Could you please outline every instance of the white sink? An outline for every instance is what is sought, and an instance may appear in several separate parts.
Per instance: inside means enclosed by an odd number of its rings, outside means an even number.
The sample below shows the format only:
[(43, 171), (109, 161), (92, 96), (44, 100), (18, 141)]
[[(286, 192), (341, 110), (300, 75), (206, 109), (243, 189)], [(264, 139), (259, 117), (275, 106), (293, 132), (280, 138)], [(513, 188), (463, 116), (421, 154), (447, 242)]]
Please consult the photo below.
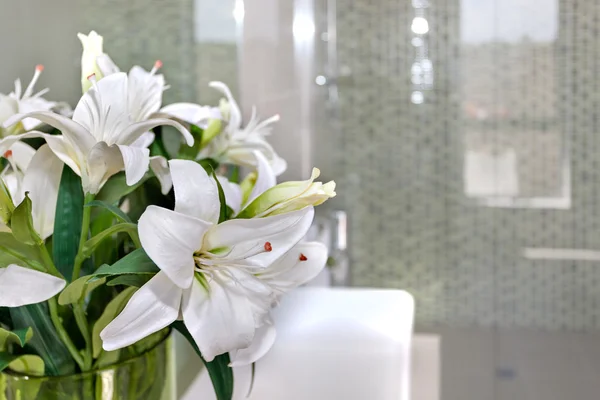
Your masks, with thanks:
[[(414, 302), (412, 296), (406, 292), (397, 290), (322, 288), (300, 288), (286, 296), (274, 313), (274, 319), (278, 332), (276, 343), (268, 354), (256, 364), (256, 375), (253, 390), (250, 397), (246, 397), (250, 382), (250, 368), (236, 368), (235, 373), (235, 399), (285, 400), (409, 400), (410, 364), (410, 350), (414, 311)], [(210, 381), (204, 371), (189, 388), (184, 399), (212, 399)]]

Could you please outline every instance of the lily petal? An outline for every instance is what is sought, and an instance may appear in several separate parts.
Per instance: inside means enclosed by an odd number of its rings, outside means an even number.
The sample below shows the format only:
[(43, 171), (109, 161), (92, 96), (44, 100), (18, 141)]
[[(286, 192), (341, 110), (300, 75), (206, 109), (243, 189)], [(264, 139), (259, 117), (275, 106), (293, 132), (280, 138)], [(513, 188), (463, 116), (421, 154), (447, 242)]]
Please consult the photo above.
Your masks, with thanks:
[(259, 151), (254, 151), (254, 155), (256, 159), (257, 167), (257, 178), (254, 186), (251, 192), (247, 201), (247, 205), (255, 199), (261, 194), (272, 187), (276, 185), (276, 176), (273, 171), (273, 170), (265, 156)]
[(249, 365), (257, 361), (265, 355), (266, 355), (273, 345), (275, 341), (277, 334), (275, 326), (271, 324), (265, 324), (255, 331), (254, 339), (249, 347), (231, 352), (230, 356), (231, 362), (228, 366), (232, 367), (236, 367)]
[(161, 156), (154, 156), (150, 158), (150, 168), (159, 181), (161, 186), (161, 193), (164, 195), (168, 194), (171, 189), (173, 185), (170, 170), (169, 171), (167, 159)]
[(187, 215), (192, 216), (211, 223), (217, 223), (219, 219), (220, 209), (220, 204), (218, 190), (216, 183), (207, 173), (202, 166), (195, 162), (187, 160), (171, 160), (169, 163), (175, 194), (175, 211)]
[(14, 115), (18, 113), (18, 101), (13, 97), (0, 94), (0, 124), (4, 122)]
[(230, 129), (236, 130), (240, 128), (242, 123), (242, 118), (240, 109), (231, 92), (227, 85), (221, 82), (215, 81), (209, 83), (209, 87), (214, 88), (218, 90), (224, 94), (227, 98), (229, 105), (230, 109), (229, 122), (228, 126), (231, 127)]
[(63, 169), (63, 162), (56, 157), (48, 145), (44, 145), (38, 149), (25, 173), (23, 183), (23, 191), (29, 192), (29, 196), (32, 202), (32, 215), (34, 228), (41, 238), (45, 239), (52, 235), (54, 227), (55, 217), (55, 213), (61, 176)]
[(36, 131), (32, 131), (24, 134), (19, 135), (9, 136), (1, 140), (0, 141), (0, 154), (4, 154), (7, 150), (11, 149), (13, 145), (23, 139), (38, 138), (43, 138), (57, 157), (71, 168), (76, 174), (81, 175), (80, 169), (75, 151), (69, 142), (66, 141), (62, 135), (51, 135)]
[(176, 320), (179, 314), (182, 295), (182, 289), (176, 286), (165, 273), (159, 272), (133, 295), (121, 313), (101, 331), (100, 336), (103, 341), (103, 348), (108, 352), (128, 346), (167, 326)]
[(165, 80), (163, 74), (156, 74), (149, 72), (138, 66), (133, 66), (129, 72), (128, 76), (129, 80), (129, 109), (132, 115), (134, 121), (142, 121), (146, 119), (152, 114), (159, 110), (162, 102), (162, 96), (165, 86)]
[(16, 167), (22, 171), (25, 171), (29, 165), (36, 152), (34, 148), (23, 142), (17, 141), (9, 148), (12, 152), (12, 161), (15, 163)]
[(65, 287), (66, 283), (64, 280), (48, 274), (16, 265), (12, 264), (5, 268), (0, 268), (0, 306), (5, 307), (19, 307), (24, 305), (35, 304), (49, 299), (56, 295)]
[(255, 329), (254, 315), (250, 304), (245, 295), (228, 287), (227, 282), (216, 275), (209, 282), (209, 291), (195, 278), (191, 287), (184, 292), (182, 308), (184, 322), (206, 361), (211, 361), (218, 355), (249, 346), (253, 340)]
[(103, 76), (108, 76), (120, 72), (119, 68), (113, 61), (108, 54), (103, 53), (96, 57), (96, 65), (98, 69), (99, 69)]
[(226, 199), (226, 203), (234, 212), (236, 215), (240, 210), (242, 205), (243, 197), (242, 191), (240, 185), (229, 181), (227, 177), (222, 176), (218, 175), (217, 178), (223, 190)]
[(312, 280), (322, 271), (326, 264), (328, 255), (328, 249), (324, 244), (317, 242), (302, 242), (298, 244), (282, 257), (261, 273), (261, 278), (265, 280), (281, 294), (306, 283)]
[(190, 132), (181, 124), (173, 120), (162, 118), (155, 118), (135, 123), (130, 125), (121, 131), (117, 143), (129, 145), (135, 141), (146, 132), (157, 126), (166, 125), (174, 127), (181, 132), (188, 146), (192, 146), (194, 143), (194, 139)]
[(163, 208), (151, 205), (146, 210), (139, 219), (138, 230), (141, 243), (148, 255), (156, 264), (175, 284), (184, 289), (189, 287), (192, 283), (195, 265), (193, 255), (201, 246), (204, 234), (211, 224), (196, 218)]
[(202, 128), (206, 128), (207, 122), (211, 119), (221, 119), (222, 116), (218, 108), (207, 106), (201, 106), (197, 104), (189, 103), (175, 103), (166, 106), (159, 110), (161, 114), (166, 114), (182, 121), (199, 126)]
[[(83, 188), (85, 193), (89, 193), (96, 194), (108, 179), (112, 176), (125, 168), (124, 159), (120, 150), (117, 146), (109, 146), (104, 142), (98, 142), (92, 149), (88, 155), (87, 164), (89, 170), (87, 174), (83, 174), (82, 179)], [(129, 176), (127, 176), (127, 181), (129, 185)]]
[(60, 130), (66, 139), (79, 154), (87, 154), (96, 142), (95, 139), (83, 126), (71, 119), (52, 112), (38, 111), (25, 114), (19, 114), (12, 117), (3, 124), (6, 128), (26, 118), (34, 118), (43, 122)]
[(146, 148), (148, 147), (154, 142), (155, 138), (155, 134), (152, 132), (145, 132), (137, 139), (131, 144), (131, 146), (136, 147)]
[(117, 146), (121, 153), (126, 176), (126, 182), (130, 187), (140, 181), (148, 170), (150, 161), (150, 153), (148, 148), (144, 148), (122, 145), (117, 145)]
[(128, 79), (125, 73), (120, 72), (108, 76), (98, 81), (88, 91), (83, 94), (74, 111), (73, 117), (73, 121), (79, 124), (92, 134), (97, 142), (103, 141), (110, 145), (117, 143), (122, 130), (132, 122), (129, 117), (127, 104), (128, 96)]
[[(230, 248), (227, 258), (240, 259), (248, 258), (264, 267), (268, 266), (287, 252), (305, 236), (312, 223), (314, 216), (314, 210), (311, 206), (304, 209), (271, 217), (248, 219), (237, 219), (226, 221), (211, 228), (204, 237), (204, 249), (209, 250), (220, 248)], [(270, 245), (268, 251), (261, 251), (267, 241)]]

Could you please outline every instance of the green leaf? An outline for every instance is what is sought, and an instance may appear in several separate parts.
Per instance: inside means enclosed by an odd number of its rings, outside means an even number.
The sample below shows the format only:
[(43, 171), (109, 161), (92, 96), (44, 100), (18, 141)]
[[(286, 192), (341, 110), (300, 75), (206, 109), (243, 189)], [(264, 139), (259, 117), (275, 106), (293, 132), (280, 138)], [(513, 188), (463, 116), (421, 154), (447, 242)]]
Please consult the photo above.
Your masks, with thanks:
[(184, 159), (195, 160), (201, 148), (202, 141), (204, 130), (196, 125), (191, 124), (190, 128), (190, 132), (194, 139), (194, 143), (193, 146), (189, 146), (188, 147), (186, 143), (182, 143), (180, 147), (178, 157)]
[(207, 127), (204, 131), (201, 139), (200, 148), (201, 149), (207, 144), (215, 137), (221, 133), (223, 124), (221, 120), (217, 119), (211, 119)]
[(61, 340), (52, 323), (46, 303), (40, 303), (14, 308), (10, 308), (10, 312), (13, 323), (13, 330), (24, 329), (30, 327), (33, 329), (34, 335), (28, 343), (26, 348), (30, 349), (42, 358), (45, 364), (45, 375), (53, 376), (73, 374), (76, 370), (76, 365), (69, 352)]
[(138, 287), (138, 288), (142, 286), (150, 280), (156, 273), (139, 273), (137, 274), (127, 274), (118, 276), (114, 278), (107, 282), (107, 286), (115, 286), (120, 285)]
[(93, 358), (97, 358), (102, 351), (102, 341), (100, 337), (100, 333), (123, 309), (131, 297), (138, 288), (131, 287), (126, 289), (118, 295), (109, 303), (100, 317), (94, 325), (92, 335)]
[(216, 171), (219, 167), (219, 162), (211, 158), (207, 158), (196, 161), (210, 174), (214, 172), (212, 171)]
[(28, 328), (19, 329), (14, 331), (10, 331), (0, 328), (0, 351), (4, 351), (8, 350), (9, 346), (13, 345), (17, 345), (22, 348), (33, 337), (33, 331), (30, 327)]
[(230, 360), (229, 354), (227, 353), (217, 356), (213, 361), (208, 362), (204, 359), (191, 335), (185, 326), (182, 321), (177, 321), (172, 324), (172, 327), (178, 330), (188, 341), (195, 351), (201, 358), (209, 373), (213, 386), (216, 395), (218, 400), (231, 400), (233, 396), (234, 379), (232, 370), (229, 366)]
[(0, 372), (7, 368), (9, 368), (8, 367), (12, 361), (16, 360), (19, 356), (20, 355), (15, 355), (5, 352), (0, 352)]
[(9, 232), (0, 232), (0, 267), (4, 267), (14, 263), (21, 265), (27, 265), (39, 270), (43, 270), (43, 262), (41, 258), (37, 247), (25, 244), (19, 241)]
[[(44, 361), (39, 356), (35, 355), (26, 354), (24, 355), (18, 355), (8, 364), (8, 368), (13, 371), (18, 373), (25, 374), (31, 376), (44, 376), (45, 366)], [(0, 369), (1, 371), (1, 364)]]
[(90, 256), (102, 241), (108, 238), (117, 233), (123, 232), (127, 232), (135, 243), (139, 242), (137, 234), (137, 225), (132, 223), (121, 223), (110, 227), (87, 241), (84, 245), (82, 251), (82, 255), (86, 258)]
[[(93, 255), (93, 260), (96, 265), (111, 264), (116, 261), (118, 248), (124, 237), (118, 237), (105, 240), (97, 247)], [(110, 211), (103, 209), (98, 209), (99, 212), (93, 213), (91, 227), (90, 229), (92, 237), (112, 226), (115, 218)]]
[(126, 178), (124, 173), (119, 173), (111, 177), (102, 188), (96, 197), (96, 200), (109, 204), (114, 204), (120, 201), (121, 198), (131, 193), (143, 184), (147, 180), (153, 176), (152, 172), (147, 172), (139, 182), (132, 186), (127, 185)]
[(119, 208), (113, 205), (97, 200), (95, 200), (85, 205), (85, 207), (100, 207), (105, 209), (111, 212), (116, 218), (122, 222), (127, 223), (132, 223), (131, 219)]
[(32, 245), (39, 245), (43, 243), (43, 241), (36, 231), (33, 225), (32, 214), (32, 204), (27, 192), (25, 194), (25, 199), (17, 206), (13, 212), (11, 220), (11, 228), (13, 236), (19, 241), (25, 244)]
[(240, 168), (238, 165), (234, 165), (231, 169), (231, 172), (228, 179), (230, 182), (238, 184), (240, 183)]
[(170, 158), (168, 153), (164, 146), (162, 134), (162, 126), (158, 126), (153, 129), (155, 135), (155, 139), (150, 147), (150, 156), (160, 156), (164, 157), (168, 159)]
[(224, 192), (222, 187), (214, 171), (213, 171), (212, 175), (217, 185), (219, 197), (220, 205), (220, 214), (218, 223), (221, 223), (227, 220), (229, 213)]
[[(8, 225), (15, 207), (12, 198), (8, 189), (5, 184), (3, 179), (0, 179), (0, 221), (6, 225)], [(0, 170), (1, 172), (4, 168), (0, 166)], [(0, 160), (6, 160), (2, 158)]]
[(10, 329), (12, 329), (12, 321), (10, 316), (10, 312), (8, 307), (0, 307), (0, 326), (4, 326)]
[(83, 215), (84, 196), (81, 183), (81, 179), (69, 168), (63, 168), (59, 190), (57, 203), (53, 237), (53, 257), (55, 265), (64, 277), (69, 281), (73, 273), (73, 268), (79, 245)]
[(112, 265), (103, 265), (96, 271), (94, 275), (99, 276), (110, 276), (127, 274), (150, 273), (158, 273), (160, 270), (148, 256), (143, 249), (137, 249), (124, 257)]
[(57, 302), (61, 305), (66, 305), (75, 303), (83, 299), (89, 293), (96, 288), (100, 286), (106, 282), (106, 278), (97, 279), (91, 282), (87, 282), (94, 276), (92, 275), (88, 275), (81, 277), (69, 284), (60, 294)]

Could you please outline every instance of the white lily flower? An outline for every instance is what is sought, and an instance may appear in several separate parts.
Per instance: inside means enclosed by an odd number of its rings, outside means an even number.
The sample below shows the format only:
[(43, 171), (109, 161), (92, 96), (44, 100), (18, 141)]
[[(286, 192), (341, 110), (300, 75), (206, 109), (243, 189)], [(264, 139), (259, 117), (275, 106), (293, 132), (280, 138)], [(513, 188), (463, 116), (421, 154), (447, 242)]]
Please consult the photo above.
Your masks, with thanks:
[(114, 64), (108, 55), (103, 52), (103, 37), (94, 31), (92, 31), (87, 35), (80, 33), (76, 34), (82, 43), (83, 51), (81, 61), (81, 74), (82, 92), (85, 93), (93, 86), (91, 81), (88, 78), (93, 75), (99, 80), (111, 73), (120, 72), (117, 70), (110, 69)]
[(225, 162), (248, 167), (256, 168), (256, 159), (253, 153), (257, 151), (261, 152), (269, 162), (276, 176), (282, 174), (287, 168), (287, 163), (278, 155), (270, 144), (266, 141), (266, 137), (271, 133), (271, 125), (280, 119), (278, 114), (263, 121), (259, 121), (254, 108), (250, 121), (242, 128), (242, 118), (240, 109), (229, 88), (223, 82), (211, 82), (209, 86), (222, 92), (227, 97), (227, 103), (223, 104), (221, 108), (224, 119), (228, 121), (227, 127), (223, 133), (213, 139), (203, 151), (200, 158), (205, 157), (215, 157)]
[(53, 154), (48, 145), (44, 145), (36, 151), (27, 144), (17, 141), (5, 155), (10, 163), (10, 167), (4, 170), (0, 176), (8, 189), (14, 205), (19, 205), (25, 198), (25, 194), (29, 192), (29, 197), (32, 203), (32, 215), (33, 227), (40, 237), (44, 240), (53, 234), (55, 215), (61, 176), (64, 164)]
[[(12, 212), (15, 208), (15, 201), (24, 196), (23, 183), (25, 173), (32, 159), (36, 152), (31, 146), (21, 142), (17, 142), (7, 151), (1, 156), (9, 161), (9, 163), (4, 170), (0, 172), (0, 196), (0, 218), (0, 231), (10, 231), (10, 229), (6, 224), (10, 219)], [(16, 204), (19, 205), (20, 199)]]
[[(174, 211), (150, 205), (138, 221), (139, 233), (142, 246), (161, 271), (135, 293), (123, 311), (101, 333), (104, 349), (109, 351), (127, 346), (169, 325), (181, 315), (185, 324), (206, 360), (211, 361), (217, 355), (249, 347), (253, 343), (256, 331), (263, 325), (277, 293), (270, 285), (272, 278), (264, 280), (261, 273), (277, 274), (270, 267), (288, 253), (308, 231), (314, 216), (313, 207), (273, 217), (241, 220), (229, 220), (217, 225), (220, 209), (217, 186), (200, 165), (192, 161), (172, 160), (170, 164), (176, 202)], [(297, 279), (295, 275), (289, 274), (290, 279)]]
[(46, 273), (22, 267), (14, 264), (11, 264), (4, 268), (0, 268), (0, 307), (17, 307), (46, 301), (62, 291), (66, 284), (64, 280)]
[(160, 109), (160, 114), (168, 115), (179, 120), (198, 126), (204, 129), (207, 127), (210, 120), (221, 120), (222, 116), (221, 111), (216, 107), (198, 105), (198, 104), (182, 102), (183, 103), (174, 103), (166, 106)]
[[(162, 62), (158, 59), (151, 70), (147, 71), (139, 66), (133, 66), (128, 73), (128, 106), (129, 114), (133, 122), (140, 122), (162, 116), (158, 112), (162, 103), (162, 92), (168, 88), (163, 75), (156, 72), (162, 67)], [(103, 38), (94, 31), (88, 35), (78, 34), (84, 48), (82, 56), (82, 77), (84, 94), (91, 86), (88, 77), (95, 74), (97, 80), (120, 72), (120, 69), (103, 50)], [(172, 184), (167, 165), (167, 159), (161, 156), (152, 156), (150, 160), (150, 168), (158, 179), (161, 185), (161, 190), (164, 195), (170, 191)], [(154, 132), (146, 131), (131, 145), (140, 148), (147, 148), (153, 143), (155, 136)]]
[[(57, 106), (57, 102), (48, 101), (41, 97), (50, 90), (46, 88), (34, 94), (33, 90), (44, 68), (42, 65), (37, 65), (35, 69), (34, 75), (31, 81), (23, 92), (20, 79), (15, 80), (15, 90), (8, 95), (4, 95), (0, 94), (0, 124), (17, 114), (38, 111), (48, 111)], [(0, 127), (0, 137), (17, 134), (34, 129), (41, 124), (41, 121), (33, 118), (26, 118), (19, 124), (10, 129), (4, 129)]]
[[(145, 70), (139, 66), (133, 66), (128, 73), (129, 84), (128, 85), (128, 105), (132, 120), (136, 122), (144, 121), (150, 118), (159, 111), (162, 103), (162, 94), (168, 87), (162, 74), (156, 74), (163, 64), (158, 59), (150, 71)], [(109, 76), (121, 72), (119, 67), (110, 58), (107, 54), (104, 53), (96, 58), (97, 68), (101, 73), (102, 77)]]
[(138, 122), (132, 121), (128, 107), (128, 76), (123, 73), (116, 73), (101, 80), (83, 95), (76, 108), (72, 120), (63, 116), (48, 112), (34, 112), (23, 115), (18, 115), (5, 122), (5, 126), (9, 126), (25, 118), (32, 117), (40, 120), (60, 130), (63, 135), (48, 135), (41, 132), (34, 132), (8, 137), (0, 141), (0, 153), (7, 150), (17, 140), (34, 137), (44, 138), (54, 153), (60, 159), (82, 178), (84, 193), (96, 194), (110, 177), (120, 171), (125, 170), (127, 185), (134, 185), (144, 176), (150, 165), (149, 149), (136, 145), (137, 140), (146, 132), (159, 125), (172, 125), (181, 132), (189, 145), (193, 145), (193, 137), (182, 125), (172, 120), (159, 118)]
[[(276, 299), (293, 289), (308, 282), (316, 277), (326, 265), (328, 250), (324, 244), (316, 242), (301, 242), (260, 274), (260, 279), (267, 284), (274, 291)], [(264, 324), (257, 330), (253, 341), (249, 347), (231, 352), (230, 356), (231, 362), (230, 366), (234, 367), (252, 364), (264, 356), (272, 346), (276, 338), (276, 330), (268, 314), (264, 318)]]

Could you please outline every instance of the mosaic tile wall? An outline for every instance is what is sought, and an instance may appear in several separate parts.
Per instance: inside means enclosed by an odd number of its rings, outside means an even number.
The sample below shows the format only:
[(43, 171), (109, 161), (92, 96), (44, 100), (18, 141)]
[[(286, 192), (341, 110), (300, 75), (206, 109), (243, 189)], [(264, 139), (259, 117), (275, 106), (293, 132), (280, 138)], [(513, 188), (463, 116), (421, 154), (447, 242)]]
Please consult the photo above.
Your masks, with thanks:
[(197, 51), (194, 39), (194, 0), (105, 0), (99, 1), (83, 0), (78, 5), (85, 20), (84, 25), (97, 31), (104, 36), (105, 49), (122, 69), (127, 71), (133, 65), (140, 65), (149, 70), (157, 59), (163, 61), (163, 71), (171, 88), (164, 93), (164, 103), (179, 101), (195, 101), (197, 76), (196, 57), (190, 57), (190, 51), (194, 55)]
[[(125, 1), (119, 0), (87, 1), (80, 5), (87, 20), (85, 24), (102, 33), (105, 38), (106, 49), (118, 64), (125, 69), (132, 65), (138, 64), (150, 69), (156, 59), (161, 59), (164, 65), (163, 71), (171, 88), (165, 92), (164, 102), (189, 101), (205, 104), (217, 104), (221, 96), (215, 90), (208, 88), (208, 83), (213, 80), (221, 80), (228, 83), (235, 95), (237, 91), (237, 46), (235, 42), (195, 40), (196, 28), (194, 18), (194, 10), (200, 3), (218, 8), (218, 2), (211, 0), (158, 0), (154, 1), (142, 0)], [(230, 13), (229, 4), (224, 4), (224, 10)], [(122, 9), (124, 13), (114, 13), (115, 9)], [(235, 38), (235, 31), (228, 34)], [(97, 18), (104, 14), (107, 18)]]
[[(600, 250), (600, 144), (598, 111), (600, 107), (600, 45), (599, 36), (600, 4), (594, 0), (526, 1), (412, 0), (337, 0), (338, 71), (348, 76), (338, 79), (339, 104), (335, 112), (321, 114), (321, 119), (338, 113), (339, 131), (327, 135), (334, 135), (335, 162), (328, 174), (339, 181), (337, 206), (349, 210), (354, 285), (362, 286), (393, 287), (409, 290), (417, 299), (417, 324), (428, 325), (521, 327), (551, 330), (594, 331), (600, 329), (600, 264), (593, 262), (525, 259), (524, 247), (565, 248)], [(489, 207), (465, 194), (465, 154), (482, 149), (511, 149), (516, 155), (517, 194), (520, 198), (560, 196), (565, 185), (570, 186), (570, 209)], [(492, 29), (491, 36), (479, 42), (465, 37), (477, 6), (483, 9), (482, 29)], [(430, 76), (415, 79), (414, 63), (427, 59)], [(417, 15), (427, 19), (429, 32), (417, 36), (410, 29), (422, 30), (413, 20)], [(543, 33), (524, 32), (521, 37), (509, 37), (512, 32), (531, 25)], [(327, 158), (332, 149), (317, 146), (318, 158)], [(501, 189), (503, 176), (490, 184)]]

